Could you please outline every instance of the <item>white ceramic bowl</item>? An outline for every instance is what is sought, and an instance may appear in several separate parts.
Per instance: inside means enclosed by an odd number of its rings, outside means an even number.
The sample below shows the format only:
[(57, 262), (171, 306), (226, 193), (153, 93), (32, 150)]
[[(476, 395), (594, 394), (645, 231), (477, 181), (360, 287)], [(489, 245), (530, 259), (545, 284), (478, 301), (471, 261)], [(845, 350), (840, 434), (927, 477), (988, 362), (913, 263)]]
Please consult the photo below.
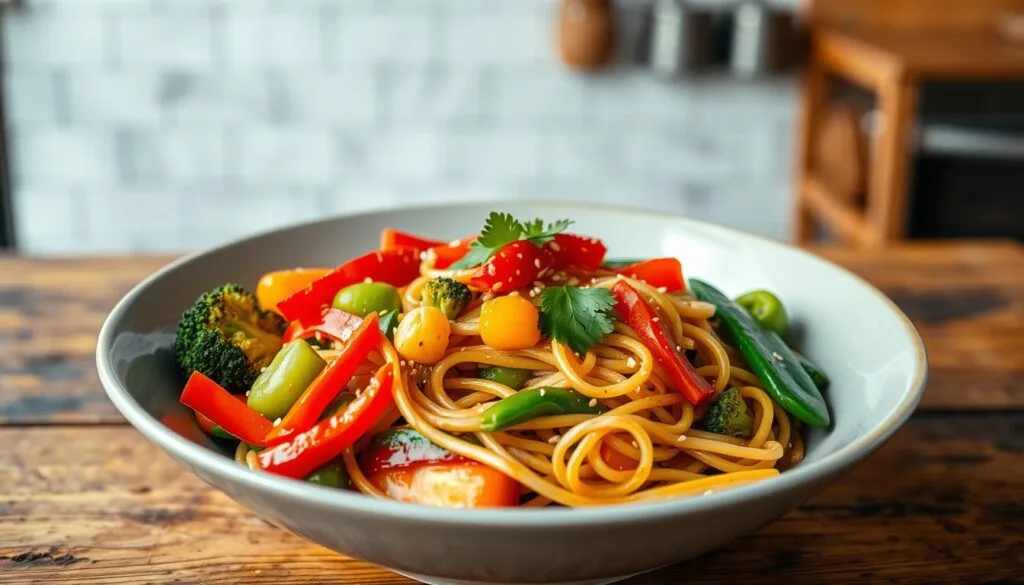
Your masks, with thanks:
[[(140, 432), (203, 479), (258, 515), (305, 538), (346, 555), (388, 567), (428, 583), (606, 583), (690, 558), (755, 530), (804, 502), (878, 447), (910, 416), (920, 396), (926, 378), (926, 356), (921, 340), (909, 321), (888, 298), (859, 278), (819, 258), (780, 243), (680, 217), (610, 208), (520, 202), (424, 207), (341, 217), (266, 233), (179, 260), (140, 283), (111, 311), (98, 340), (97, 363), (101, 380), (113, 403)], [(386, 501), (247, 470), (197, 432), (186, 438), (160, 423), (161, 416), (183, 409), (176, 401), (183, 382), (170, 351), (175, 320), (200, 292), (229, 280), (252, 286), (267, 270), (304, 265), (333, 265), (376, 247), (381, 227), (391, 226), (447, 240), (477, 232), (488, 212), (496, 207), (522, 217), (573, 218), (573, 230), (602, 238), (615, 257), (670, 255), (682, 259), (685, 274), (707, 279), (731, 296), (755, 287), (776, 290), (803, 331), (800, 349), (827, 371), (833, 381), (827, 397), (833, 420), (831, 429), (809, 433), (806, 461), (775, 478), (711, 495), (654, 503), (584, 509), (453, 510)]]

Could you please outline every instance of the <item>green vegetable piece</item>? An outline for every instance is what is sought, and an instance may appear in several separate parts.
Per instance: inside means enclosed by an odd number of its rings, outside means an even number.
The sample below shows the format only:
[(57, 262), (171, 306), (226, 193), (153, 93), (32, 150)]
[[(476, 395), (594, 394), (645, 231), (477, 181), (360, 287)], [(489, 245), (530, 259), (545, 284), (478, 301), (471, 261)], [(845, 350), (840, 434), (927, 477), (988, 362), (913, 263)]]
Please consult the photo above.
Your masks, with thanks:
[(539, 417), (566, 414), (600, 414), (606, 412), (607, 408), (574, 390), (563, 388), (543, 387), (522, 390), (493, 404), (481, 415), (481, 429), (486, 432), (499, 431)]
[(575, 352), (582, 354), (602, 340), (605, 335), (612, 332), (614, 328), (614, 320), (613, 315), (615, 300), (611, 292), (603, 288), (583, 288), (566, 285), (557, 287), (548, 287), (541, 293), (540, 314), (540, 329), (546, 335), (570, 346)]
[(399, 310), (395, 309), (385, 313), (379, 317), (379, 327), (381, 331), (389, 340), (393, 340), (394, 332), (398, 325), (398, 316)]
[(427, 282), (422, 291), (422, 302), (424, 306), (432, 306), (440, 308), (445, 314), (449, 320), (455, 319), (472, 300), (472, 294), (469, 288), (464, 284), (447, 277), (437, 277)]
[(333, 302), (334, 307), (363, 318), (371, 313), (387, 312), (394, 310), (400, 310), (402, 306), (401, 298), (396, 288), (386, 283), (374, 282), (364, 282), (345, 287), (337, 293)]
[(268, 365), (281, 347), (286, 323), (278, 314), (262, 309), (253, 293), (236, 284), (228, 283), (204, 293), (182, 314), (176, 331), (174, 351), (177, 363), (186, 377), (197, 370), (230, 391), (241, 392), (249, 389), (262, 369)]
[(223, 439), (238, 440), (237, 438), (226, 431), (219, 425), (214, 424), (212, 427), (209, 434), (214, 437)]
[(479, 374), (481, 378), (502, 384), (516, 390), (521, 388), (533, 377), (533, 373), (529, 370), (497, 366), (490, 366), (479, 369)]
[(306, 479), (309, 482), (328, 487), (343, 488), (347, 488), (349, 481), (349, 477), (346, 469), (343, 463), (338, 461), (328, 463), (311, 473)]
[(761, 380), (770, 396), (785, 410), (812, 427), (827, 427), (831, 423), (828, 407), (813, 381), (800, 365), (798, 359), (777, 334), (759, 323), (744, 309), (711, 285), (700, 280), (690, 278), (690, 289), (700, 300), (713, 304), (716, 308), (716, 315), (726, 336), (734, 343), (749, 365), (753, 373)]
[(644, 259), (608, 259), (603, 262), (602, 268), (611, 269), (621, 268), (639, 263), (644, 261)]
[(744, 294), (736, 299), (736, 303), (745, 309), (760, 323), (784, 339), (788, 331), (788, 315), (780, 299), (772, 293), (766, 290), (755, 290)]
[(334, 398), (328, 405), (319, 419), (321, 421), (326, 419), (335, 414), (340, 412), (357, 398), (353, 392), (343, 391)]
[(710, 432), (736, 437), (749, 437), (752, 431), (753, 417), (738, 388), (728, 388), (720, 394), (710, 405), (704, 416), (700, 420), (700, 427)]
[(271, 420), (284, 416), (326, 364), (313, 348), (301, 338), (284, 346), (264, 372), (260, 374), (250, 390), (247, 401), (247, 405)]
[(830, 384), (830, 380), (825, 372), (803, 355), (793, 350), (794, 355), (796, 356), (801, 366), (811, 379), (819, 390), (826, 390)]

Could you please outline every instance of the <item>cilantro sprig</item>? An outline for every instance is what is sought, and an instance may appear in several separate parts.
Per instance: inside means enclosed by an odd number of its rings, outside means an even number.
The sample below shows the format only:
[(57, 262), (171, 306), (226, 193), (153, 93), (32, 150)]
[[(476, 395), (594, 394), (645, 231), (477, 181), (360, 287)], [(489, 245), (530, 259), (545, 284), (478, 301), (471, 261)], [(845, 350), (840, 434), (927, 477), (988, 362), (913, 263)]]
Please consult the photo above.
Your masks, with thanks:
[(540, 313), (540, 328), (545, 335), (569, 346), (577, 353), (582, 354), (602, 340), (605, 335), (612, 332), (614, 328), (613, 310), (616, 301), (609, 290), (601, 288), (582, 288), (569, 285), (545, 288), (541, 294)]
[(517, 240), (526, 240), (540, 247), (568, 228), (573, 222), (567, 219), (562, 219), (546, 225), (540, 218), (523, 223), (507, 213), (491, 212), (480, 235), (470, 246), (466, 255), (451, 266), (452, 269), (462, 269), (477, 266), (486, 262), (502, 247)]

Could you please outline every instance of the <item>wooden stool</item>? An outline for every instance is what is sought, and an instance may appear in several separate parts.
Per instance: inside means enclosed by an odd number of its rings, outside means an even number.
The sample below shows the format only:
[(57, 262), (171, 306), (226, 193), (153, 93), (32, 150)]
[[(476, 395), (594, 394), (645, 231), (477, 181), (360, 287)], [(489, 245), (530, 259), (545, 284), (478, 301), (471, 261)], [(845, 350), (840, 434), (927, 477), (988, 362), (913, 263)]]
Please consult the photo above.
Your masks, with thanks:
[[(1010, 40), (1024, 11), (1024, 0), (805, 0), (810, 39), (810, 55), (803, 84), (797, 152), (795, 233), (793, 238), (797, 244), (811, 243), (816, 223), (822, 225), (846, 246), (876, 247), (904, 237), (908, 202), (908, 150), (921, 82), (937, 80), (991, 80), (1024, 79), (1024, 39)], [(866, 162), (863, 205), (854, 197), (837, 193), (816, 173), (813, 151), (822, 127), (822, 115), (828, 105), (830, 75), (875, 93), (881, 125), (872, 137)]]

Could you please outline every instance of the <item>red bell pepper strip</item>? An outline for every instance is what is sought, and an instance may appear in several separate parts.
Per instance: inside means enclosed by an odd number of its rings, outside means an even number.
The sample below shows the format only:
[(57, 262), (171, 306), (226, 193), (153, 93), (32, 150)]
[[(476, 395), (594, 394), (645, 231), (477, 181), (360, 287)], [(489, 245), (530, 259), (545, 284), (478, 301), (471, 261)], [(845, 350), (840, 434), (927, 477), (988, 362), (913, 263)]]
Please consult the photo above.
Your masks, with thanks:
[(370, 313), (347, 340), (341, 340), (347, 343), (338, 357), (325, 368), (320, 373), (306, 389), (277, 426), (266, 437), (267, 444), (275, 444), (285, 441), (291, 436), (308, 430), (315, 424), (328, 405), (344, 388), (351, 379), (357, 367), (366, 361), (369, 354), (379, 346), (383, 339), (379, 326), (379, 319), (376, 313)]
[(475, 240), (477, 236), (457, 240), (431, 248), (426, 251), (426, 258), (433, 268), (440, 270), (446, 269), (466, 255), (468, 253), (470, 244)]
[(393, 403), (393, 376), (391, 364), (386, 364), (377, 371), (367, 388), (343, 410), (323, 420), (287, 442), (263, 450), (257, 454), (260, 465), (265, 471), (293, 478), (303, 478), (316, 469), (330, 461), (368, 432)]
[(484, 264), (475, 270), (470, 281), (471, 285), (485, 292), (506, 293), (531, 285), (543, 270), (550, 268), (551, 258), (537, 246), (526, 240), (517, 240), (502, 247)]
[(399, 248), (395, 250), (372, 252), (346, 262), (293, 295), (278, 303), (278, 309), (285, 318), (290, 321), (300, 320), (305, 326), (318, 320), (324, 307), (331, 305), (337, 292), (347, 286), (361, 282), (368, 278), (376, 282), (382, 282), (396, 286), (405, 286), (419, 275), (420, 260), (418, 251), (411, 248)]
[(649, 285), (658, 288), (664, 287), (669, 292), (677, 292), (685, 289), (685, 282), (683, 278), (681, 262), (677, 259), (669, 257), (651, 259), (617, 269), (616, 272), (645, 282)]
[(273, 428), (271, 422), (212, 380), (196, 370), (190, 377), (180, 397), (180, 402), (217, 424), (228, 433), (249, 444), (260, 446), (266, 445), (266, 437)]
[(686, 400), (695, 406), (701, 405), (715, 395), (715, 388), (698, 373), (671, 340), (665, 326), (656, 319), (656, 314), (633, 287), (620, 279), (612, 288), (612, 292), (617, 301), (616, 308), (622, 319), (637, 333), (641, 340), (669, 375), (673, 384)]
[(295, 339), (307, 339), (319, 333), (333, 340), (343, 342), (347, 341), (364, 320), (360, 317), (332, 307), (324, 310), (319, 321), (304, 327), (298, 320), (289, 325), (284, 334), (284, 343), (290, 342)]
[(382, 229), (380, 245), (381, 250), (388, 251), (406, 247), (415, 249), (419, 252), (435, 247), (444, 245), (445, 242), (421, 237), (389, 227)]
[(559, 269), (571, 267), (575, 267), (587, 270), (595, 270), (601, 267), (605, 257), (607, 249), (601, 240), (574, 234), (562, 233), (555, 235), (553, 239), (544, 244), (543, 249), (551, 256), (554, 268)]

